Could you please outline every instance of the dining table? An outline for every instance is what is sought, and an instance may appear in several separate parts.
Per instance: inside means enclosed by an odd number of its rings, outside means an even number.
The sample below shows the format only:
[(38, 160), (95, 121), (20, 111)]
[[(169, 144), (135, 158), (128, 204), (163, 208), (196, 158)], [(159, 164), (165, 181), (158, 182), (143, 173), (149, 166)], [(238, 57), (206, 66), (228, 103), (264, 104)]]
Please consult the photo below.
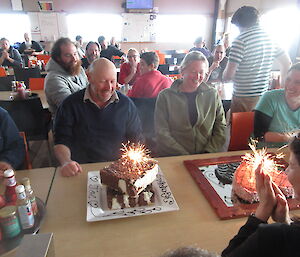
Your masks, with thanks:
[[(44, 90), (31, 90), (32, 93), (37, 94), (37, 95), (40, 99), (43, 107), (44, 109), (48, 109), (49, 107), (46, 97), (45, 92)], [(13, 100), (11, 99), (12, 91), (0, 91), (0, 100)]]
[[(246, 217), (222, 220), (218, 216), (185, 167), (183, 162), (187, 160), (193, 160), (224, 157), (229, 156), (244, 155), (246, 151), (224, 152), (220, 153), (156, 158), (160, 168), (167, 182), (178, 205), (179, 210), (175, 211), (115, 219), (100, 220), (93, 222), (87, 222), (87, 179), (90, 171), (98, 171), (110, 163), (103, 163), (83, 164), (83, 173), (73, 177), (64, 177), (57, 171), (55, 175), (47, 205), (47, 217), (39, 233), (54, 233), (54, 244), (56, 256), (73, 257), (85, 256), (86, 257), (123, 256), (138, 257), (143, 256), (152, 257), (159, 256), (165, 251), (183, 246), (195, 246), (219, 253), (226, 247), (229, 241), (246, 221)], [(297, 209), (294, 213), (300, 213)]]
[[(35, 196), (39, 198), (43, 203), (46, 206), (50, 191), (56, 168), (54, 167), (48, 167), (44, 168), (40, 168), (28, 170), (19, 170), (15, 171), (15, 174), (17, 182), (20, 183), (22, 178), (27, 177), (30, 179), (30, 183), (34, 192)], [(0, 256), (10, 257), (14, 257), (16, 253), (17, 248), (15, 248), (5, 253), (0, 254)], [(5, 188), (3, 184), (4, 183), (1, 183), (0, 188), (0, 192), (2, 195), (5, 189)], [(46, 214), (41, 223), (47, 218), (47, 214)], [(0, 243), (0, 249), (2, 249), (1, 244), (1, 240)]]

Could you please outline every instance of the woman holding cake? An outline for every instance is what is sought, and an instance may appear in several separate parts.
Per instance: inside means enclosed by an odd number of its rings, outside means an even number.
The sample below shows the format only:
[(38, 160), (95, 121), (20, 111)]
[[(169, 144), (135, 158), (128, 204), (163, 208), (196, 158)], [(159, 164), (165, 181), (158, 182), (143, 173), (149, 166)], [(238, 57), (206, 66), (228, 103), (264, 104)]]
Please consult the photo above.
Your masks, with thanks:
[[(241, 228), (236, 236), (230, 241), (228, 246), (222, 253), (223, 257), (236, 257), (240, 256), (245, 257), (250, 256), (277, 257), (290, 257), (299, 256), (300, 252), (300, 246), (299, 242), (300, 234), (300, 223), (299, 219), (292, 220), (289, 215), (289, 208), (286, 199), (281, 191), (272, 181), (269, 175), (265, 174), (259, 167), (256, 171), (256, 186), (260, 201), (255, 214), (249, 217), (245, 225)], [(292, 140), (290, 147), (291, 151), (289, 165), (287, 170), (288, 178), (294, 189), (296, 199), (300, 201), (300, 134)], [(278, 223), (270, 224), (266, 224), (270, 217)]]
[(221, 100), (216, 90), (203, 82), (208, 71), (208, 61), (202, 53), (197, 51), (192, 51), (185, 56), (180, 68), (182, 79), (175, 80), (170, 88), (161, 91), (156, 102), (155, 115), (155, 127), (159, 156), (180, 155), (185, 155), (209, 152), (217, 152), (223, 145), (225, 141), (225, 130), (226, 124), (225, 122), (224, 111)]

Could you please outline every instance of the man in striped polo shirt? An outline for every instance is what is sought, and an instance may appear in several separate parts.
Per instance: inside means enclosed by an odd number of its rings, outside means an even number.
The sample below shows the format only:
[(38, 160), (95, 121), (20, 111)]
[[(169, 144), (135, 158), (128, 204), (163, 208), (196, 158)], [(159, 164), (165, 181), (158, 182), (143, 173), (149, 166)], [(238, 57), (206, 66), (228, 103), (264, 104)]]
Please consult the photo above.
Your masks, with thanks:
[(224, 81), (233, 80), (234, 84), (232, 101), (231, 106), (231, 112), (241, 112), (252, 111), (254, 108), (261, 95), (268, 90), (270, 74), (273, 62), (275, 59), (279, 61), (282, 78), (286, 75), (291, 63), (289, 56), (273, 42), (269, 36), (259, 25), (259, 13), (254, 7), (248, 6), (243, 6), (236, 11), (233, 16), (231, 22), (237, 26), (241, 33), (233, 42), (229, 57), (229, 61), (224, 72), (223, 77)]

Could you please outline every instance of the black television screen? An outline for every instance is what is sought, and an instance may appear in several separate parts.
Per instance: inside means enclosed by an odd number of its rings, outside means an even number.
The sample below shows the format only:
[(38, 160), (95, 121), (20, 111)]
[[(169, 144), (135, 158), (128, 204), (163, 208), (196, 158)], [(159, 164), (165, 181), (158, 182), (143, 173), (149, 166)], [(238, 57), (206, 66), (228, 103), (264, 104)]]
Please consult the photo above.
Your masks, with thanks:
[(153, 0), (126, 0), (126, 9), (153, 9)]

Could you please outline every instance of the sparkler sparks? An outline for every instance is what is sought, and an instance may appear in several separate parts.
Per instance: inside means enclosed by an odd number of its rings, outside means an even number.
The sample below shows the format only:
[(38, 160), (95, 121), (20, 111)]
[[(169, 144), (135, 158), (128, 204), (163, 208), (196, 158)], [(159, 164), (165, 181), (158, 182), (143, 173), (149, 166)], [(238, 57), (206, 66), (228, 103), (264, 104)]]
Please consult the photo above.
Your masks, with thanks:
[(149, 156), (150, 152), (148, 149), (146, 149), (145, 145), (139, 143), (137, 144), (132, 144), (128, 143), (126, 144), (122, 144), (123, 148), (120, 149), (123, 153), (120, 159), (124, 168), (125, 166), (129, 173), (136, 173), (140, 174), (149, 169), (157, 162), (154, 160)]
[(242, 157), (247, 163), (249, 167), (250, 173), (249, 180), (250, 184), (255, 182), (255, 172), (254, 172), (257, 168), (259, 164), (262, 164), (262, 171), (267, 174), (269, 174), (272, 178), (272, 173), (276, 172), (278, 175), (281, 171), (277, 168), (284, 166), (276, 162), (276, 159), (281, 159), (285, 156), (284, 155), (283, 153), (279, 153), (275, 155), (274, 155), (267, 153), (267, 149), (266, 148), (258, 149), (256, 148), (257, 142), (256, 140), (252, 139), (250, 140), (249, 146), (253, 153), (247, 153)]

